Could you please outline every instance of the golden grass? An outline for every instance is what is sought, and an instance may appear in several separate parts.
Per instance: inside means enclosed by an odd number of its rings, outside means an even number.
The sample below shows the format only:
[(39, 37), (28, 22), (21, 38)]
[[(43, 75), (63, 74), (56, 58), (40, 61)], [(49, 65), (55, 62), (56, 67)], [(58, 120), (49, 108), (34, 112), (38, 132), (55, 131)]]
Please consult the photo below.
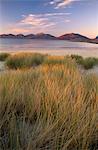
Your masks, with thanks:
[(80, 74), (74, 61), (69, 58), (66, 58), (66, 63), (60, 64), (47, 65), (47, 63), (39, 67), (25, 71), (18, 70), (16, 71), (8, 71), (0, 75), (0, 149), (11, 149), (22, 150), (20, 149), (29, 150), (76, 150), (92, 150), (97, 149), (98, 135), (98, 88), (98, 79), (95, 75), (85, 76)]

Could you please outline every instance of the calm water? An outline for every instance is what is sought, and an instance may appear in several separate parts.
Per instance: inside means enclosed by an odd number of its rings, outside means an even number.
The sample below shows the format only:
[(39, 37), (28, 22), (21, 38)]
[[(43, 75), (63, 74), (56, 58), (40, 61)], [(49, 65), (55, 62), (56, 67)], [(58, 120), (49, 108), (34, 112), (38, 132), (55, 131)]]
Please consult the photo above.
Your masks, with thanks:
[(77, 42), (62, 41), (58, 40), (40, 40), (24, 39), (0, 39), (0, 51), (4, 52), (5, 51), (15, 52), (18, 51), (30, 51), (34, 52), (47, 53), (53, 55), (61, 55), (72, 54), (76, 54), (81, 55), (86, 57), (87, 56), (93, 56), (98, 57), (98, 44), (85, 43)]

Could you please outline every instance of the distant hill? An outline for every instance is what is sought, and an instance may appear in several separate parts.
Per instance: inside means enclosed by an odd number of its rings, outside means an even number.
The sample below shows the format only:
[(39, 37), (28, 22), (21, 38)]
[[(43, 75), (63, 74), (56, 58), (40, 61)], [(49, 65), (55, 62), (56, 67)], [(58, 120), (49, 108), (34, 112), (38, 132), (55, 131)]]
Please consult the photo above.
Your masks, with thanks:
[(2, 34), (1, 36), (0, 34), (0, 38), (15, 38), (15, 35), (11, 34)]
[(98, 44), (98, 35), (96, 38), (91, 40), (92, 42), (93, 43)]
[(26, 35), (20, 34), (16, 35), (12, 34), (4, 34), (0, 35), (0, 38), (5, 38), (20, 39), (38, 39), (53, 40), (66, 40), (74, 42), (85, 42), (98, 44), (98, 35), (95, 39), (91, 39), (85, 36), (79, 34), (73, 33), (65, 34), (58, 37), (56, 37), (50, 34), (40, 33), (36, 34), (30, 34)]
[(58, 39), (63, 40), (67, 40), (77, 42), (90, 42), (90, 39), (88, 37), (78, 34), (72, 33), (68, 33), (70, 34), (65, 34), (59, 37), (58, 38)]
[(14, 35), (14, 38), (24, 38), (24, 35), (22, 34), (17, 34), (19, 35)]
[(98, 36), (96, 36), (96, 39), (98, 39)]
[(34, 34), (36, 35), (32, 34), (25, 35), (21, 34), (16, 35), (10, 34), (4, 34), (0, 35), (0, 38), (13, 38), (13, 39), (17, 38), (20, 39), (18, 38), (22, 39), (26, 38), (27, 39), (58, 39), (54, 36), (49, 34), (40, 33), (38, 34)]
[(48, 34), (40, 33), (35, 35), (35, 39), (56, 39), (56, 37), (52, 35)]
[(34, 39), (35, 35), (33, 34), (28, 34), (30, 35), (25, 35), (24, 38), (30, 39)]

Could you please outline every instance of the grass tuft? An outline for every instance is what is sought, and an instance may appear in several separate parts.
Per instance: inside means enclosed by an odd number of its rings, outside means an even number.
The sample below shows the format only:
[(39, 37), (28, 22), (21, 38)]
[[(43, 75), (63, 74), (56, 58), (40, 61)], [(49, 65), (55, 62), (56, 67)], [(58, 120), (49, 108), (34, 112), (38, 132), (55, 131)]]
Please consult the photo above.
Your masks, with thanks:
[(0, 53), (0, 61), (4, 61), (11, 55), (9, 53)]
[(86, 70), (91, 69), (95, 66), (98, 65), (98, 58), (89, 57), (87, 58), (83, 58), (82, 56), (76, 55), (71, 55), (71, 58), (74, 59), (75, 59), (76, 63), (84, 67), (84, 69), (88, 69)]
[(85, 58), (82, 64), (85, 69), (90, 69), (97, 65), (98, 65), (98, 59), (97, 58), (89, 57), (90, 58)]
[(28, 68), (32, 67), (42, 64), (45, 58), (45, 55), (34, 53), (17, 53), (19, 54), (11, 55), (6, 61), (6, 65), (9, 67), (7, 68), (14, 69)]

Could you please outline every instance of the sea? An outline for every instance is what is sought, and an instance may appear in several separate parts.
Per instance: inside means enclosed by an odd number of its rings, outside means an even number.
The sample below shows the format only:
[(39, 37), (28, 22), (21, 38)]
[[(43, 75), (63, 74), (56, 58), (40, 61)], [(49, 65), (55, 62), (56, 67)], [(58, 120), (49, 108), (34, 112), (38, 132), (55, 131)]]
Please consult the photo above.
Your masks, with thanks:
[(66, 55), (72, 55), (70, 54), (80, 55), (84, 57), (98, 57), (98, 44), (87, 43), (81, 42), (73, 42), (62, 40), (44, 40), (28, 39), (0, 39), (0, 52), (23, 52), (21, 51), (28, 52), (35, 52), (47, 54), (52, 55), (59, 55), (57, 56)]

